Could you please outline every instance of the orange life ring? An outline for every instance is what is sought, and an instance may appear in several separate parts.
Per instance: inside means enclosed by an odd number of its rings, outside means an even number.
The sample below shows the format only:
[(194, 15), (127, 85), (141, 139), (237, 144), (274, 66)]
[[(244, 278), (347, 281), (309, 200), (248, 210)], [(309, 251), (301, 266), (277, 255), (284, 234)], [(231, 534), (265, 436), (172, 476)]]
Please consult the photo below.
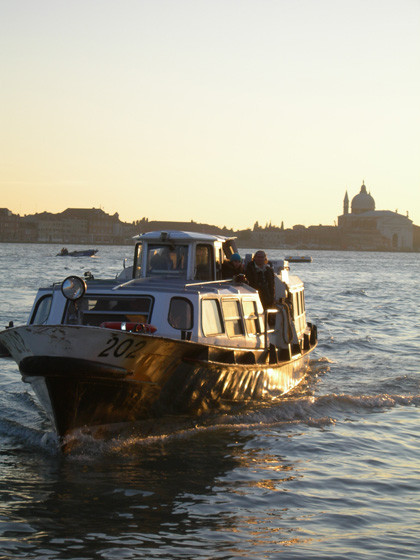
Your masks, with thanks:
[(132, 322), (104, 322), (99, 325), (101, 327), (124, 331), (140, 333), (153, 334), (158, 329), (154, 326), (149, 324)]

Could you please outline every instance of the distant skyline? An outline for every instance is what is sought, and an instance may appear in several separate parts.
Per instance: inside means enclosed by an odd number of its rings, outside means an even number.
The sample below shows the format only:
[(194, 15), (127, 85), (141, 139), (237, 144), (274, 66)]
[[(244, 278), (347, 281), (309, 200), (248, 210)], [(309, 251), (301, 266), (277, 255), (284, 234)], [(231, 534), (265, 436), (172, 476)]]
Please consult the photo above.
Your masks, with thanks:
[(0, 206), (22, 215), (45, 211), (57, 213), (70, 207), (99, 208), (129, 223), (147, 216), (151, 220), (197, 221), (237, 229), (251, 228), (254, 223), (332, 225), (342, 211), (346, 189), (350, 200), (359, 192), (363, 180), (380, 210), (396, 210), (420, 225), (420, 2), (416, 0), (193, 0), (78, 0), (58, 2), (51, 0), (0, 0), (0, 65), (2, 80), (0, 91)]

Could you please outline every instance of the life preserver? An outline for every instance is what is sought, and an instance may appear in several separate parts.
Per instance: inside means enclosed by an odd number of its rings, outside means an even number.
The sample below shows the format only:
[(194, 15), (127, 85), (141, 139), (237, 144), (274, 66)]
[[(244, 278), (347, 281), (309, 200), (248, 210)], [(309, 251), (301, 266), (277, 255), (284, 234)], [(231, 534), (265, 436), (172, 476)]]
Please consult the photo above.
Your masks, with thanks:
[(140, 333), (153, 334), (158, 328), (150, 324), (131, 322), (104, 322), (99, 325), (101, 327), (117, 330)]

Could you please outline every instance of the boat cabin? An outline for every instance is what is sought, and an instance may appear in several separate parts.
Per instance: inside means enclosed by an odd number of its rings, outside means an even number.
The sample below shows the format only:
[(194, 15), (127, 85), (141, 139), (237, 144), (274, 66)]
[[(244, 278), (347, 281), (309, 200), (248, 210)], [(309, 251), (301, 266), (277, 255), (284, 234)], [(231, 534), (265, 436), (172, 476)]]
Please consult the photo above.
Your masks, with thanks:
[(136, 237), (136, 243), (133, 267), (133, 278), (159, 277), (169, 277), (194, 281), (213, 281), (221, 278), (221, 266), (224, 259), (229, 259), (231, 255), (237, 251), (234, 237), (228, 237), (179, 231), (160, 231), (142, 234)]
[[(275, 262), (276, 310), (264, 311), (257, 291), (245, 283), (221, 279), (221, 265), (224, 258), (228, 259), (236, 251), (235, 238), (178, 231), (161, 231), (139, 235), (136, 240), (133, 266), (124, 270), (115, 280), (99, 280), (85, 274), (85, 279), (70, 277), (63, 282), (48, 289), (39, 289), (28, 324), (65, 324), (115, 328), (118, 323), (120, 330), (129, 330), (128, 325), (153, 325), (157, 336), (194, 341), (200, 343), (234, 348), (265, 349), (272, 343), (278, 348), (294, 348), (297, 353), (308, 335), (304, 299), (304, 285), (298, 277), (290, 276), (287, 261)], [(269, 313), (275, 316), (275, 321), (268, 321)]]

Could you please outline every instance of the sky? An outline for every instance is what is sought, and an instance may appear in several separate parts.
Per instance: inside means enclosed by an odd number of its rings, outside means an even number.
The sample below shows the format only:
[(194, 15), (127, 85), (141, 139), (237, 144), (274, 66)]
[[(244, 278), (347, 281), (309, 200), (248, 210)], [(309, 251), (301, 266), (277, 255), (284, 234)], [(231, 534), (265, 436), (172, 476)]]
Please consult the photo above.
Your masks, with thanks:
[(342, 210), (346, 189), (351, 200), (359, 191), (363, 181), (375, 200), (377, 210), (396, 210), (420, 224), (420, 0), (0, 0), (0, 206), (21, 215), (45, 211), (56, 213), (71, 208), (100, 208), (128, 223), (146, 217), (152, 220), (196, 221), (239, 229), (262, 225), (333, 225)]

